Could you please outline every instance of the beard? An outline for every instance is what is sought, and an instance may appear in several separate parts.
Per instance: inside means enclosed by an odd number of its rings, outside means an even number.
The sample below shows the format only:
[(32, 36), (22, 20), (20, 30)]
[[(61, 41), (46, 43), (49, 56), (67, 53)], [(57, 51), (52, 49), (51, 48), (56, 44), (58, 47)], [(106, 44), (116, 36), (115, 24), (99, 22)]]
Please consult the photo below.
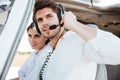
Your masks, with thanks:
[(48, 32), (43, 36), (49, 39), (53, 39), (55, 36), (56, 38), (56, 36), (60, 31), (61, 29), (59, 27), (59, 29), (53, 32), (53, 33)]

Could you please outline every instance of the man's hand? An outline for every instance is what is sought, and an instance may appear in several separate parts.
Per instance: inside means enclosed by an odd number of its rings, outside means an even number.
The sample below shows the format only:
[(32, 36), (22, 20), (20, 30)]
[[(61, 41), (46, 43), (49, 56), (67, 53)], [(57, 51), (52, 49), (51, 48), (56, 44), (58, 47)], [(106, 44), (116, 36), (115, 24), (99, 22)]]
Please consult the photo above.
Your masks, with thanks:
[(70, 11), (66, 12), (65, 13), (63, 16), (63, 18), (62, 22), (64, 23), (64, 27), (67, 29), (72, 30), (74, 29), (76, 24), (78, 23), (75, 15)]

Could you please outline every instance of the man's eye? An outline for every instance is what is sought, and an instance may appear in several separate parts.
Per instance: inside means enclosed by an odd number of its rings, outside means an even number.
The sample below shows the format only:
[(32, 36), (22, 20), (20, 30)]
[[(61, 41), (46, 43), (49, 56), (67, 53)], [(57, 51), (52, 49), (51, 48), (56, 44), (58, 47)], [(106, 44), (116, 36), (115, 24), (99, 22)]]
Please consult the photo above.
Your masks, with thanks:
[(53, 16), (52, 15), (48, 15), (47, 18), (52, 18)]
[(51, 17), (52, 17), (52, 15), (48, 16)]
[(38, 23), (42, 21), (44, 19), (38, 19), (37, 21)]

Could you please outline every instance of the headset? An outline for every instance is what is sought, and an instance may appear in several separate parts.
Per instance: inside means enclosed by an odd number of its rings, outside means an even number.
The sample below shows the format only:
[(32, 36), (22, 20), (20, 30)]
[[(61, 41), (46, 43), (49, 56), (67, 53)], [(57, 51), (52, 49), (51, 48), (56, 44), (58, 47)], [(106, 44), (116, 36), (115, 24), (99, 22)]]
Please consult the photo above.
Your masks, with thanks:
[[(62, 19), (62, 15), (63, 15), (65, 10), (62, 4), (58, 3), (57, 4), (59, 8), (59, 10), (57, 14), (59, 20), (59, 24), (57, 25), (51, 25), (49, 29), (51, 30), (55, 29), (59, 26), (62, 27), (63, 25), (64, 24), (60, 24), (60, 22)], [(33, 26), (34, 26), (37, 33), (40, 34), (42, 33), (40, 31), (38, 25), (34, 17), (33, 18)]]
[(33, 26), (35, 30), (38, 34), (42, 34), (41, 33), (39, 29), (38, 25), (34, 17), (33, 18)]
[(58, 3), (57, 5), (59, 6), (59, 10), (57, 14), (59, 20), (59, 24), (62, 19), (62, 15), (64, 14), (65, 10), (62, 4)]

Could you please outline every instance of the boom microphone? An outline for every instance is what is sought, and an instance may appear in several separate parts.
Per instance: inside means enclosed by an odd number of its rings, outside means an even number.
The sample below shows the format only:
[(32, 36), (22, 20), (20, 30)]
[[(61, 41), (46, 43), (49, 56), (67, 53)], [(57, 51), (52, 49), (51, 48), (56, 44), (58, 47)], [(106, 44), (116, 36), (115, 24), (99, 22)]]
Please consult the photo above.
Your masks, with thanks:
[(56, 27), (60, 25), (52, 25), (48, 28), (51, 30), (58, 28)]

